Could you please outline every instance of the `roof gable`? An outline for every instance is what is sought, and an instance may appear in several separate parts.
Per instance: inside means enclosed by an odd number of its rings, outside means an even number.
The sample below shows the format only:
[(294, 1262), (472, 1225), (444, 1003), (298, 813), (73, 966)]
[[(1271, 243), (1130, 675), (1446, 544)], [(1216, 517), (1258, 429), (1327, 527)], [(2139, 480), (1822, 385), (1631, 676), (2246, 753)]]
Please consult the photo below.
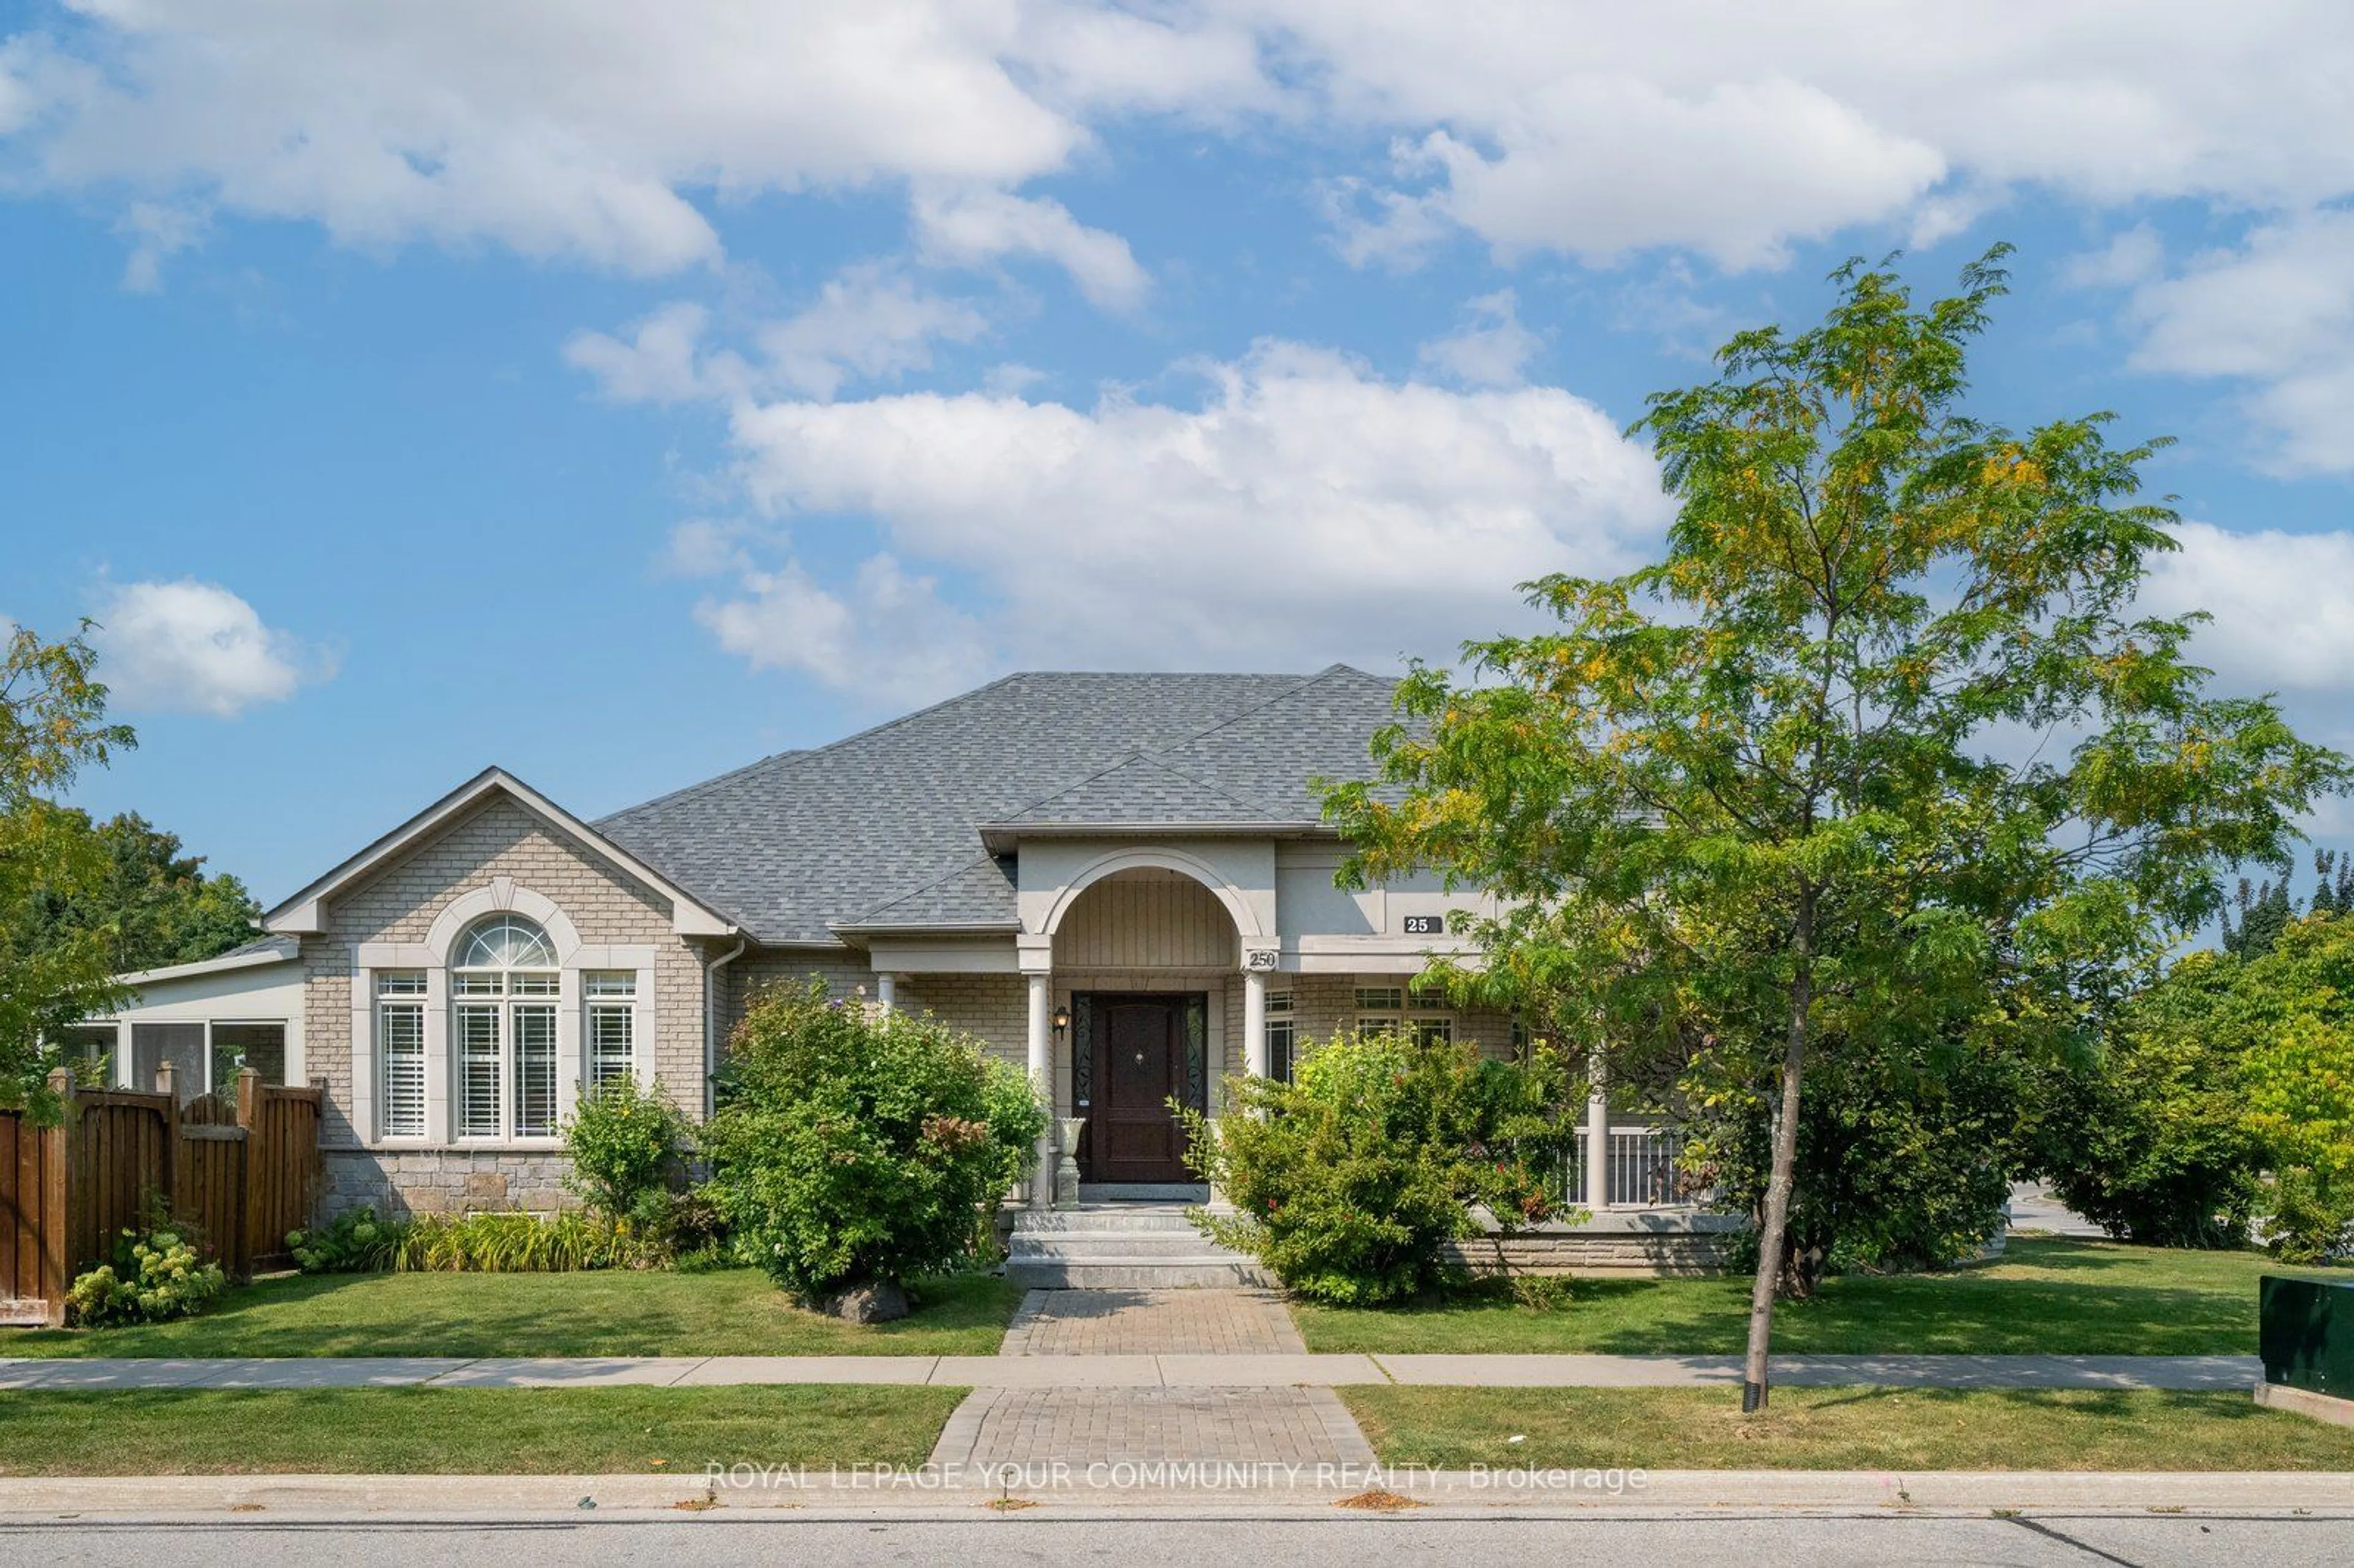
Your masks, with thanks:
[(551, 828), (641, 881), (672, 903), (673, 929), (682, 935), (727, 935), (738, 929), (735, 921), (505, 771), (493, 766), (376, 840), (267, 913), (261, 923), (271, 933), (299, 935), (325, 930), (323, 905), (334, 896), (360, 884), (488, 799), (503, 795)]

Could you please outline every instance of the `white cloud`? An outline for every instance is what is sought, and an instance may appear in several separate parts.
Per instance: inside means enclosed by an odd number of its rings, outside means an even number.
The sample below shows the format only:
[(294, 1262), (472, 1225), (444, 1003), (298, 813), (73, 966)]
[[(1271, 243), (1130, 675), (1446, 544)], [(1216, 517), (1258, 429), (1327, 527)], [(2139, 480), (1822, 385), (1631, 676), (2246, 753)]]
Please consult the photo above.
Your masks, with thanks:
[[(894, 673), (905, 689), (947, 690), (1002, 664), (1303, 667), (1347, 657), (1384, 663), (1406, 649), (1446, 656), (1463, 633), (1523, 620), (1511, 583), (1553, 570), (1616, 572), (1649, 552), (1668, 514), (1652, 462), (1599, 408), (1555, 387), (1469, 392), (1380, 379), (1352, 360), (1294, 344), (1267, 342), (1238, 363), (1195, 366), (1209, 387), (1199, 406), (1146, 402), (1115, 392), (1087, 410), (1007, 396), (911, 394), (836, 403), (800, 400), (738, 406), (733, 426), (747, 496), (772, 517), (872, 518), (885, 567), (840, 591), (815, 583), (801, 567), (737, 565), (743, 591), (703, 618), (733, 651), (772, 663), (804, 616), (822, 648), (858, 648), (857, 665), (813, 653), (799, 665), (832, 681), (854, 667)], [(915, 573), (957, 581), (966, 610), (948, 610)], [(905, 651), (896, 639), (913, 628), (925, 635)]]
[[(1949, 7), (1806, 0), (1754, 7), (1687, 0), (1616, 6), (1565, 6), (1548, 0), (1475, 0), (1441, 7), (1407, 0), (1227, 0), (1223, 14), (1254, 18), (1330, 119), (1408, 133), (1421, 164), (1359, 196), (1379, 227), (1405, 225), (1406, 243), (1427, 243), (1434, 225), (1455, 225), (1508, 253), (1543, 248), (1604, 261), (1647, 247), (1686, 246), (1729, 268), (1776, 263), (1792, 240), (1867, 219), (1903, 223), (1926, 238), (1954, 230), (2025, 184), (2100, 206), (2176, 196), (2260, 207), (2302, 204), (2354, 188), (2354, 12), (2330, 0), (2278, 0), (2235, 8), (2227, 25), (2205, 0), (2147, 0), (2122, 28), (2112, 7), (2001, 0), (1978, 6), (1958, 34)], [(1344, 228), (1353, 254), (1379, 255), (1379, 239)]]
[(1419, 349), (1419, 362), (1468, 387), (1513, 387), (1522, 381), (1525, 364), (1543, 346), (1540, 338), (1518, 321), (1514, 291), (1507, 289), (1475, 298), (1465, 306), (1466, 322), (1458, 332), (1426, 342)]
[(795, 315), (757, 324), (748, 331), (757, 356), (705, 344), (711, 313), (691, 301), (667, 303), (634, 325), (626, 338), (593, 332), (577, 333), (563, 351), (568, 363), (594, 376), (603, 396), (616, 402), (726, 401), (779, 390), (830, 398), (851, 380), (887, 379), (930, 366), (936, 342), (970, 343), (985, 334), (989, 321), (970, 304), (922, 289), (895, 269), (869, 262), (849, 268), (822, 286), (815, 299)]
[(737, 598), (704, 599), (695, 612), (725, 651), (743, 657), (753, 671), (772, 668), (799, 671), (839, 690), (854, 690), (885, 699), (914, 702), (972, 683), (972, 672), (989, 657), (980, 628), (969, 618), (941, 601), (933, 577), (909, 577), (889, 554), (877, 554), (862, 562), (843, 591), (828, 590), (790, 560), (773, 571), (747, 567), (741, 572)]
[[(1946, 165), (1935, 148), (1886, 132), (1817, 89), (1786, 80), (1717, 83), (1696, 97), (1680, 96), (1651, 83), (1616, 77), (1576, 83), (1532, 106), (1542, 110), (1520, 135), (1505, 134), (1493, 153), (1447, 130), (1432, 131), (1420, 146), (1421, 163), (1440, 176), (1438, 185), (1415, 205), (1469, 229), (1506, 254), (1542, 249), (1566, 250), (1596, 264), (1615, 261), (1631, 250), (1655, 246), (1689, 246), (1730, 269), (1780, 264), (1789, 238), (1825, 234), (1854, 222), (1901, 213), (1945, 175)], [(1418, 212), (1408, 231), (1424, 229)]]
[(709, 314), (704, 306), (689, 302), (675, 302), (661, 307), (639, 323), (627, 340), (595, 332), (578, 333), (564, 347), (566, 360), (596, 378), (604, 396), (616, 402), (676, 403), (732, 396), (748, 388), (751, 373), (734, 355), (716, 362), (701, 347)]
[(249, 603), (222, 586), (189, 579), (136, 582), (115, 586), (98, 610), (92, 641), (99, 654), (97, 672), (117, 705), (130, 710), (195, 712), (229, 719), (256, 705), (285, 700), (300, 686), (333, 677), (333, 660), (288, 634), (266, 626)]
[(2354, 690), (2354, 533), (2340, 531), (2299, 535), (2270, 530), (2243, 535), (2194, 520), (2175, 530), (2182, 548), (2154, 560), (2140, 599), (2146, 609), (2168, 616), (2204, 609), (2214, 619), (2193, 636), (2192, 654), (2216, 670), (2230, 690), (2338, 693)]
[(2133, 295), (2131, 313), (2145, 333), (2131, 362), (2139, 368), (2192, 376), (2232, 377), (2253, 383), (2246, 409), (2274, 442), (2267, 460), (2284, 472), (2343, 471), (2354, 467), (2354, 213), (2329, 210), (2261, 227), (2238, 249), (2199, 256), (2181, 273), (2144, 282)]
[(116, 232), (131, 241), (132, 249), (122, 273), (122, 286), (132, 292), (153, 292), (160, 286), (162, 263), (171, 256), (201, 241), (208, 226), (204, 214), (181, 207), (150, 202), (133, 202), (115, 225)]
[(918, 243), (927, 260), (968, 267), (1011, 256), (1035, 256), (1061, 266), (1090, 301), (1107, 308), (1126, 310), (1141, 302), (1150, 281), (1123, 239), (1107, 231), (1081, 225), (1059, 201), (1017, 196), (1002, 191), (969, 191), (949, 195), (929, 194), (917, 197), (914, 210)]
[(2182, 197), (2253, 210), (2296, 210), (2354, 192), (2354, 11), (2335, 0), (2251, 0), (2222, 18), (2210, 0), (2143, 0), (2124, 26), (2113, 6), (1988, 0), (1957, 30), (1949, 6), (1798, 0), (1761, 7), (1691, 0), (1596, 7), (1538, 0), (1203, 0), (1144, 7), (1102, 0), (805, 0), (790, 6), (622, 0), (361, 0), (331, 7), (251, 0), (80, 0), (79, 26), (0, 42), (0, 134), (15, 134), (19, 185), (313, 221), (359, 245), (481, 242), (645, 273), (710, 262), (722, 249), (706, 199), (874, 185), (925, 192), (919, 238), (941, 257), (1044, 256), (1116, 307), (1134, 302), (1144, 279), (1123, 242), (1020, 187), (1066, 169), (1109, 127), (1141, 115), (1172, 115), (1235, 139), (1300, 132), (1396, 137), (1408, 166), (1355, 175), (1345, 245), (1367, 260), (1462, 229), (1508, 253), (1543, 248), (1601, 260), (1652, 247), (1687, 247), (1728, 267), (1774, 264), (1794, 240), (1871, 220), (1944, 234), (2028, 184), (2096, 206)]
[(2126, 288), (2144, 283), (2162, 271), (2164, 264), (2164, 242), (2150, 224), (2141, 223), (2114, 235), (2105, 247), (2071, 258), (2063, 268), (2063, 280), (2075, 286), (2093, 288)]
[[(721, 243), (693, 194), (789, 192), (902, 179), (995, 189), (1058, 169), (1092, 134), (1070, 106), (1093, 101), (1071, 73), (1093, 70), (1126, 104), (1239, 101), (1257, 90), (1249, 48), (1142, 17), (1109, 18), (1083, 0), (802, 0), (790, 6), (747, 7), (729, 0), (404, 0), (313, 7), (258, 0), (84, 0), (69, 42), (27, 32), (0, 52), (0, 115), (30, 130), (19, 154), (28, 181), (55, 190), (131, 190), (208, 202), (248, 215), (315, 221), (353, 244), (489, 241), (521, 252), (652, 274), (714, 260)], [(1118, 44), (1118, 71), (1079, 44), (1080, 37)], [(1034, 56), (1054, 72), (1046, 87), (1031, 80)]]
[(907, 278), (871, 264), (852, 269), (827, 283), (813, 304), (794, 317), (762, 327), (757, 336), (778, 381), (789, 389), (829, 398), (851, 377), (872, 380), (929, 368), (934, 342), (970, 343), (983, 334), (989, 323), (969, 304), (922, 290)]

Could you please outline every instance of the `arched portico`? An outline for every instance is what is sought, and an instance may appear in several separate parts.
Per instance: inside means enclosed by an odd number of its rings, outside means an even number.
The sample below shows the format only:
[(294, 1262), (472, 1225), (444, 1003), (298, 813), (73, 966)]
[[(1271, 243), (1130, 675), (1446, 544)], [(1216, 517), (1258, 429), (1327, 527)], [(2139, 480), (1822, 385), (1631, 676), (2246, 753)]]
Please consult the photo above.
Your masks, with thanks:
[(1265, 976), (1277, 957), (1270, 914), (1213, 863), (1180, 848), (1143, 845), (1104, 852), (1069, 871), (1035, 920), (1027, 957), (1031, 1067), (1066, 1114), (1087, 1119), (1076, 1153), (1083, 1177), (1095, 1184), (1191, 1183), (1171, 1101), (1206, 1112), (1215, 1106), (1218, 1078), (1237, 1071), (1264, 1072)]
[(1241, 889), (1204, 861), (1184, 852), (1168, 848), (1145, 846), (1109, 852), (1088, 863), (1066, 880), (1038, 927), (1038, 934), (1053, 938), (1079, 899), (1098, 883), (1124, 873), (1146, 869), (1172, 872), (1191, 879), (1207, 890), (1223, 906), (1239, 938), (1265, 938), (1258, 916)]

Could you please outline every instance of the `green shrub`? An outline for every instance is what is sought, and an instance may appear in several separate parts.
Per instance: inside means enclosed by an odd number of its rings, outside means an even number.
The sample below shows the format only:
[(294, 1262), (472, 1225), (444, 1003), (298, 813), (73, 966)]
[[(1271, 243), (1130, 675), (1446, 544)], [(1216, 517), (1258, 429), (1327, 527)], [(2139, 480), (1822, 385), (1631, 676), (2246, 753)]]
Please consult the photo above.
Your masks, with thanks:
[(144, 1229), (123, 1229), (116, 1242), (112, 1262), (85, 1272), (73, 1282), (68, 1296), (68, 1319), (82, 1327), (162, 1322), (198, 1313), (225, 1292), (228, 1279), (218, 1265), (206, 1256), (195, 1229), (157, 1218)]
[(670, 1101), (658, 1081), (650, 1088), (642, 1088), (633, 1076), (624, 1075), (584, 1095), (562, 1128), (573, 1166), (567, 1182), (592, 1209), (610, 1219), (651, 1224), (665, 1212), (665, 1201), (692, 1146), (692, 1129), (684, 1115)]
[(2298, 1266), (2324, 1265), (2342, 1260), (2354, 1253), (2354, 1198), (2336, 1189), (2323, 1175), (2306, 1167), (2293, 1167), (2278, 1173), (2273, 1181), (2271, 1212), (2264, 1227), (2266, 1247), (2284, 1262)]
[(991, 1210), (1028, 1167), (1046, 1115), (1026, 1076), (936, 1020), (898, 1011), (875, 1017), (860, 1007), (829, 1001), (821, 983), (772, 991), (758, 1000), (734, 1035), (717, 1110), (702, 1132), (713, 1175), (705, 1188), (745, 1255), (804, 1301), (817, 1302), (849, 1286), (952, 1269), (970, 1259), (980, 1211)]
[(1308, 1053), (1290, 1083), (1245, 1079), (1228, 1113), (1214, 1122), (1189, 1111), (1190, 1163), (1233, 1204), (1234, 1214), (1198, 1213), (1196, 1222), (1214, 1241), (1258, 1257), (1289, 1289), (1315, 1300), (1347, 1305), (1384, 1304), (1461, 1281), (1464, 1271), (1447, 1259), (1446, 1245), (1479, 1233), (1469, 1205), (1482, 1205), (1506, 1230), (1554, 1216), (1547, 1194), (1574, 1135), (1583, 1101), (1573, 1102), (1558, 1058), (1540, 1050), (1526, 1064), (1483, 1061), (1474, 1045), (1382, 1036), (1340, 1038)]
[(514, 1213), (482, 1213), (454, 1216), (421, 1216), (408, 1223), (392, 1259), (395, 1267), (403, 1271), (507, 1273), (567, 1272), (624, 1266), (636, 1260), (627, 1236), (610, 1222), (578, 1213), (567, 1212), (547, 1216)]
[(408, 1229), (406, 1223), (379, 1218), (373, 1207), (364, 1206), (342, 1213), (323, 1225), (289, 1233), (286, 1245), (302, 1272), (318, 1274), (379, 1271), (390, 1267)]

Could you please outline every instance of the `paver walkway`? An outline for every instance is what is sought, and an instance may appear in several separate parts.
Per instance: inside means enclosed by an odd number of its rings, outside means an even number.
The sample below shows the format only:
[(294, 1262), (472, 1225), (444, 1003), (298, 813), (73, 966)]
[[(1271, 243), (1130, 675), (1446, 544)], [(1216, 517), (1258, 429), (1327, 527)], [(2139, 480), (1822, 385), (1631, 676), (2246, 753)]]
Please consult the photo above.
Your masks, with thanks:
[[(1280, 1299), (1261, 1290), (1032, 1290), (1016, 1311), (998, 1359), (1053, 1380), (978, 1388), (947, 1422), (930, 1457), (939, 1467), (1149, 1465), (1161, 1462), (1299, 1466), (1373, 1464), (1373, 1451), (1331, 1388), (1309, 1376), (1315, 1365)], [(1093, 1369), (1140, 1361), (1152, 1364), (1160, 1384), (1108, 1385), (1087, 1375)], [(1239, 1383), (1227, 1382), (1225, 1370), (1244, 1364), (1262, 1369)]]
[[(0, 1359), (0, 1391), (436, 1386), (495, 1388), (620, 1385), (700, 1386), (796, 1383), (886, 1384), (1015, 1388), (1237, 1389), (1395, 1383), (1439, 1386), (1617, 1387), (1701, 1386), (1739, 1382), (1739, 1356), (1309, 1354), (1015, 1354), (998, 1356), (862, 1356), (517, 1359), (333, 1358), (241, 1359)], [(2246, 1391), (2263, 1377), (2255, 1356), (1780, 1355), (1774, 1357), (1774, 1376), (1784, 1384), (1996, 1388), (2137, 1388)]]
[(1014, 1315), (1000, 1351), (1001, 1356), (1199, 1354), (1222, 1356), (1307, 1353), (1307, 1348), (1279, 1298), (1271, 1292), (1190, 1289), (1167, 1291), (1066, 1289), (1030, 1291)]

